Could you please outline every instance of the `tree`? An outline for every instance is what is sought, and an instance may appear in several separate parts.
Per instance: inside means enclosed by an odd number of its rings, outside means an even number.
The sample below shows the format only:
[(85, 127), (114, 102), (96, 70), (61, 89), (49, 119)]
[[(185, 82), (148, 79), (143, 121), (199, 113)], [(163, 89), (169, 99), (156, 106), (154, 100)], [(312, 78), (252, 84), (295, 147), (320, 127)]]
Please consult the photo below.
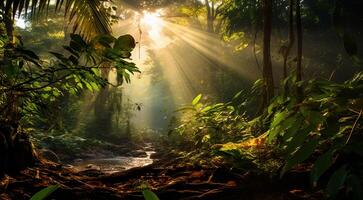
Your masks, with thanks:
[[(59, 96), (66, 93), (76, 94), (84, 88), (93, 90), (106, 85), (107, 81), (101, 74), (103, 67), (108, 63), (116, 68), (121, 82), (129, 79), (129, 74), (138, 71), (135, 65), (124, 60), (126, 58), (130, 58), (132, 50), (135, 46), (135, 40), (129, 35), (123, 36), (117, 39), (106, 35), (94, 37), (99, 34), (107, 34), (111, 32), (111, 16), (101, 0), (55, 0), (55, 7), (56, 11), (63, 9), (73, 27), (73, 31), (81, 34), (83, 38), (79, 35), (72, 35), (70, 45), (65, 47), (67, 55), (60, 54), (55, 52), (52, 53), (56, 61), (48, 63), (40, 60), (38, 56), (33, 52), (24, 48), (21, 40), (15, 40), (14, 31), (14, 19), (22, 14), (26, 15), (30, 14), (33, 20), (45, 18), (52, 0), (7, 0), (0, 3), (0, 9), (2, 17), (1, 24), (6, 30), (1, 32), (1, 44), (6, 44), (0, 47), (2, 53), (0, 63), (0, 169), (0, 176), (10, 171), (14, 172), (34, 163), (37, 159), (27, 133), (21, 125), (21, 120), (30, 120), (43, 106), (47, 107), (47, 103), (51, 103)], [(28, 9), (32, 12), (27, 13)]]
[(271, 55), (271, 48), (270, 41), (271, 43), (272, 21), (272, 0), (263, 0), (263, 19), (264, 17), (263, 34), (263, 79), (264, 83), (263, 90), (263, 97), (262, 95), (263, 101), (262, 106), (263, 108), (267, 106), (272, 98), (274, 97), (274, 81), (272, 68)]
[(303, 90), (299, 83), (301, 80), (302, 82), (302, 54), (303, 46), (302, 48), (303, 42), (302, 24), (301, 19), (301, 4), (300, 0), (297, 0), (296, 7), (296, 19), (297, 39), (297, 67), (296, 71), (297, 93), (297, 97), (300, 102), (302, 99), (303, 94)]
[(288, 44), (285, 48), (284, 46), (284, 50), (282, 51), (284, 59), (283, 68), (283, 77), (285, 78), (288, 76), (287, 63), (289, 55), (294, 44), (295, 39), (294, 24), (294, 0), (289, 0), (289, 37)]
[(220, 8), (216, 6), (216, 4), (215, 0), (205, 0), (205, 5), (207, 12), (207, 17), (206, 15), (207, 21), (207, 31), (213, 33), (215, 32), (215, 29), (214, 24), (219, 12), (218, 8)]

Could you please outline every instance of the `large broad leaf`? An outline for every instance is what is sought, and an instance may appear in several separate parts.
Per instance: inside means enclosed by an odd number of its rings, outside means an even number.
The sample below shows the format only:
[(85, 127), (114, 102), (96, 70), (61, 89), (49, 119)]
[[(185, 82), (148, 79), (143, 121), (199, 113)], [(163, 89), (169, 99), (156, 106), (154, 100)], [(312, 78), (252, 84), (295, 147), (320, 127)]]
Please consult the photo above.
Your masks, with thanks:
[(331, 150), (318, 157), (318, 158), (314, 164), (314, 166), (311, 172), (311, 176), (310, 178), (313, 185), (316, 186), (319, 179), (330, 167), (333, 163), (333, 150)]
[(318, 144), (319, 143), (319, 139), (316, 138), (309, 141), (304, 145), (295, 153), (288, 158), (286, 163), (281, 172), (280, 176), (282, 177), (285, 173), (291, 169), (296, 165), (304, 161), (309, 158), (314, 151)]
[(116, 41), (114, 45), (114, 49), (118, 51), (128, 51), (130, 52), (135, 48), (136, 44), (135, 40), (131, 35), (127, 34), (127, 35), (120, 36)]
[(155, 193), (154, 193), (149, 190), (144, 190), (143, 193), (143, 197), (144, 195), (145, 200), (159, 200), (159, 199)]
[(101, 36), (97, 36), (93, 41), (93, 43), (97, 43), (107, 48), (111, 48), (111, 44), (115, 42), (116, 40), (117, 39), (110, 35), (99, 35)]
[(84, 41), (82, 37), (80, 35), (76, 34), (70, 34), (71, 39), (78, 44), (83, 47), (86, 47), (87, 45), (86, 41)]
[(33, 196), (30, 200), (43, 200), (45, 199), (60, 187), (57, 185), (53, 185), (55, 186), (50, 186), (40, 191)]
[(331, 177), (326, 188), (326, 192), (329, 197), (335, 197), (339, 192), (341, 188), (344, 184), (346, 180), (348, 173), (345, 166), (342, 167), (336, 171), (334, 173)]
[(296, 133), (295, 133), (290, 142), (287, 143), (286, 146), (285, 152), (288, 154), (290, 154), (294, 152), (297, 148), (304, 144), (304, 143), (306, 139), (309, 135), (311, 131), (311, 129), (309, 128), (304, 128), (306, 129), (301, 129)]
[(23, 56), (26, 56), (30, 58), (35, 60), (39, 60), (39, 59), (38, 55), (37, 55), (32, 51), (21, 48), (16, 48), (15, 50)]

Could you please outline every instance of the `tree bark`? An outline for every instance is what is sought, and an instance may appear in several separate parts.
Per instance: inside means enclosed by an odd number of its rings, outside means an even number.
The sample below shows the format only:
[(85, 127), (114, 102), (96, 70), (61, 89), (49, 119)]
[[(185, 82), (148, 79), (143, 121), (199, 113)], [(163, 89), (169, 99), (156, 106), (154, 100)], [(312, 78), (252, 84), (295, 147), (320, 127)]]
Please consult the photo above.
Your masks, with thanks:
[(271, 43), (272, 23), (272, 0), (263, 0), (264, 25), (264, 30), (263, 28), (264, 33), (263, 42), (263, 79), (264, 83), (263, 94), (263, 108), (265, 108), (269, 103), (274, 96), (274, 83), (272, 67), (271, 56), (271, 48), (270, 41)]
[[(296, 18), (297, 38), (297, 64), (296, 77), (296, 81), (298, 82), (302, 81), (302, 59), (303, 43), (302, 45), (303, 39), (302, 25), (301, 18), (301, 4), (300, 0), (297, 0), (296, 9)], [(302, 101), (303, 95), (303, 89), (301, 86), (297, 85), (297, 97), (298, 101)]]
[(6, 6), (3, 15), (4, 22), (7, 36), (9, 40), (8, 48), (10, 48), (14, 46), (14, 20), (12, 19), (11, 4), (7, 5)]
[(284, 79), (288, 76), (287, 63), (288, 57), (290, 53), (292, 48), (295, 41), (294, 24), (294, 17), (293, 13), (294, 9), (294, 0), (290, 0), (289, 10), (289, 40), (288, 45), (285, 52), (283, 52), (284, 54), (284, 62), (283, 71)]
[(6, 174), (10, 174), (15, 173), (25, 168), (33, 165), (38, 160), (32, 144), (27, 133), (18, 130), (17, 125), (14, 124), (9, 126), (8, 122), (1, 121), (0, 124), (0, 178)]
[(214, 6), (214, 2), (212, 2), (212, 7), (210, 4), (209, 0), (205, 0), (205, 4), (207, 11), (207, 31), (213, 33), (214, 31), (214, 11), (215, 13)]

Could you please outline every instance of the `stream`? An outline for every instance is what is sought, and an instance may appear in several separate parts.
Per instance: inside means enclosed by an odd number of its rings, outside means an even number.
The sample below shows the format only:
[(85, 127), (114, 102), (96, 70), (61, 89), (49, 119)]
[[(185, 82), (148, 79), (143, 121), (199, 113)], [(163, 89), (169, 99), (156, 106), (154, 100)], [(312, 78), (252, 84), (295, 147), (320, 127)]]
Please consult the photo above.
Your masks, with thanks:
[(141, 167), (149, 165), (153, 163), (154, 159), (150, 158), (152, 154), (156, 153), (151, 146), (147, 145), (147, 146), (144, 151), (147, 155), (143, 157), (127, 156), (106, 157), (98, 158), (94, 158), (76, 161), (72, 164), (72, 168), (73, 168), (77, 171), (82, 172), (80, 171), (95, 170), (100, 171), (103, 173), (107, 173), (109, 174), (127, 170), (138, 167)]

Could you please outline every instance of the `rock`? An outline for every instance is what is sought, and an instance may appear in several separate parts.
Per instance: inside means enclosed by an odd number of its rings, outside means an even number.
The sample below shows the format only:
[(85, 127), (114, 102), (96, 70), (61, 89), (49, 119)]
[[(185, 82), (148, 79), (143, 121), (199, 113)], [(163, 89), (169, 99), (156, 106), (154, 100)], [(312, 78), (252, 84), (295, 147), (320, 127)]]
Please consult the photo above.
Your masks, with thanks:
[(144, 148), (144, 151), (154, 151), (156, 149), (152, 148), (154, 147), (148, 146)]
[(126, 154), (127, 156), (134, 157), (147, 157), (147, 153), (143, 150), (138, 150), (134, 151), (131, 151)]
[(67, 164), (62, 167), (66, 169), (70, 169), (74, 168), (74, 166), (69, 164)]
[(156, 152), (150, 155), (151, 160), (152, 159), (158, 159), (163, 158), (165, 154), (161, 152)]
[(83, 161), (83, 159), (76, 159), (75, 158), (74, 163), (79, 163)]

